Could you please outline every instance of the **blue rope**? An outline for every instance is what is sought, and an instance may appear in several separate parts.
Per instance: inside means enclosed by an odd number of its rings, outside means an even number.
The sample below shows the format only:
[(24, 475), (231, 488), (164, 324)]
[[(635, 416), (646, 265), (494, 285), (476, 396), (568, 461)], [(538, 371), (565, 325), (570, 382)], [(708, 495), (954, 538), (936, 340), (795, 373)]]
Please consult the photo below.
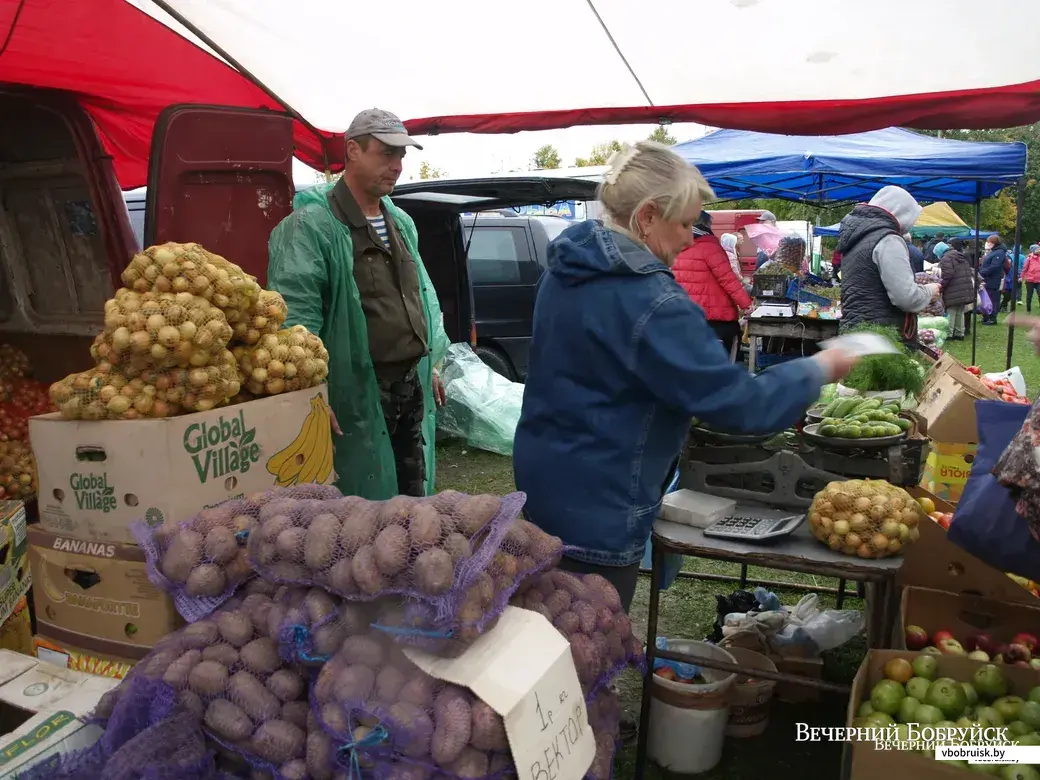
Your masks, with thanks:
[(377, 725), (359, 740), (349, 742), (341, 746), (337, 751), (340, 755), (349, 752), (349, 777), (353, 780), (361, 780), (362, 776), (358, 756), (359, 749), (375, 747), (388, 740), (388, 731), (381, 725)]
[(249, 534), (249, 529), (244, 529), (235, 533), (236, 541), (240, 544), (244, 544), (247, 542)]
[(312, 663), (324, 663), (331, 659), (331, 655), (311, 655), (305, 648), (311, 645), (309, 632), (306, 626), (296, 625), (292, 629), (292, 635), (293, 641), (296, 651), (295, 655), (302, 661)]
[(373, 622), (369, 627), (390, 634), (404, 636), (413, 636), (431, 638), (438, 638), (445, 639), (453, 637), (454, 632), (450, 630), (440, 631), (425, 630), (416, 628), (384, 626)]

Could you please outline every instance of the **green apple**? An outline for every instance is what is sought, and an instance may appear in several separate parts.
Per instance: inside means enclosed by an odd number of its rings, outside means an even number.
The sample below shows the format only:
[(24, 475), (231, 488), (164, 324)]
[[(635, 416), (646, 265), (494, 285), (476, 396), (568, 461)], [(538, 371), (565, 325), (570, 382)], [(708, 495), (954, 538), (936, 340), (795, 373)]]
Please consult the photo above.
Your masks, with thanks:
[(899, 683), (892, 680), (885, 679), (878, 682), (871, 691), (870, 701), (875, 711), (893, 716), (899, 711), (900, 703), (906, 695), (904, 687)]
[(870, 715), (875, 712), (874, 708), (869, 701), (862, 702), (857, 710), (857, 717), (866, 717)]
[(948, 719), (961, 716), (967, 705), (967, 696), (960, 683), (950, 678), (943, 677), (931, 682), (926, 698), (926, 703), (938, 707)]
[(1013, 737), (1013, 741), (1017, 744), (1031, 746), (1036, 746), (1040, 745), (1040, 734), (1033, 732)]
[(1018, 718), (1034, 730), (1040, 729), (1040, 702), (1029, 700), (1022, 703)]
[(999, 727), (1005, 725), (1005, 720), (1000, 711), (994, 707), (984, 706), (976, 709), (975, 714), (975, 718), (985, 727)]
[[(933, 646), (929, 646), (922, 649), (921, 652), (924, 655), (933, 656), (938, 656), (942, 655), (942, 651)], [(917, 672), (915, 669), (915, 675)], [(923, 674), (918, 676), (924, 676)]]
[(965, 692), (967, 700), (967, 706), (973, 707), (978, 703), (979, 697), (972, 683), (962, 682), (961, 685)]
[(933, 724), (936, 728), (954, 728), (958, 725), (953, 721), (943, 719)]
[(1016, 765), (1008, 765), (1001, 767), (1000, 776), (1003, 780), (1040, 780), (1040, 773), (1033, 766), (1020, 764)]
[(930, 704), (922, 704), (917, 705), (914, 714), (917, 723), (923, 725), (938, 725), (944, 718), (943, 712), (937, 707)]
[(1007, 682), (1003, 670), (995, 664), (985, 664), (976, 669), (972, 678), (972, 683), (981, 700), (993, 701), (1007, 694)]
[(968, 764), (968, 769), (974, 772), (989, 775), (998, 775), (1001, 769), (1000, 765), (981, 764)]
[(930, 681), (934, 679), (938, 670), (938, 660), (934, 655), (928, 654), (923, 654), (915, 657), (912, 663), (912, 669), (915, 677), (923, 678)]
[(864, 726), (870, 728), (880, 728), (895, 725), (895, 722), (891, 715), (881, 712), (875, 712), (864, 719)]
[(1040, 686), (1036, 686), (1030, 690), (1026, 698), (1029, 701), (1040, 703)]
[(915, 676), (906, 683), (906, 691), (909, 696), (920, 702), (924, 702), (927, 695), (928, 689), (931, 683), (930, 679), (918, 676)]
[(918, 722), (916, 718), (916, 710), (922, 704), (917, 699), (907, 696), (900, 701), (898, 710), (895, 716), (897, 721), (904, 724), (914, 722)]
[(1020, 720), (1014, 720), (1007, 724), (1008, 728), (1008, 734), (1011, 736), (1018, 736), (1028, 734), (1034, 732), (1034, 728)]
[(980, 727), (979, 722), (967, 716), (961, 716), (956, 722), (956, 726), (963, 728)]
[(1007, 695), (999, 698), (993, 702), (993, 706), (1003, 717), (1006, 723), (1019, 718), (1022, 706), (1025, 701), (1020, 697), (1011, 695)]

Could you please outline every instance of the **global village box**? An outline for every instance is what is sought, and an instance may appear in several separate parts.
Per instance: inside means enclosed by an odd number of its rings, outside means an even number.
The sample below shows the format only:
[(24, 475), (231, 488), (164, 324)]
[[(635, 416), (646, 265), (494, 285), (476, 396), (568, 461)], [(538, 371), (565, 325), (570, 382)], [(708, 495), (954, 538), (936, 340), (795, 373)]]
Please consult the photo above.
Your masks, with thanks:
[(162, 419), (123, 421), (68, 421), (56, 413), (30, 418), (29, 429), (38, 470), (40, 526), (48, 532), (83, 540), (134, 544), (130, 523), (143, 519), (153, 525), (184, 520), (223, 501), (278, 486), (309, 482), (327, 484), (333, 482), (331, 429), (326, 385), (193, 414)]

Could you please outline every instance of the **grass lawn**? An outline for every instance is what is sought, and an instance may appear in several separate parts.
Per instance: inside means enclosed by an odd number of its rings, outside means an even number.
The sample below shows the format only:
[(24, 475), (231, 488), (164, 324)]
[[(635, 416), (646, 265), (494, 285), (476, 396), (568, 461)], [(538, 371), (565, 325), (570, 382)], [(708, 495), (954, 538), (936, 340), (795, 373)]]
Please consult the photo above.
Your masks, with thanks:
[[(806, 722), (812, 725), (843, 725), (846, 700), (826, 694), (819, 702), (799, 705), (774, 704), (769, 730), (763, 736), (749, 740), (728, 740), (722, 762), (714, 771), (702, 776), (710, 780), (769, 776), (773, 780), (802, 779), (809, 765), (829, 778), (838, 776), (841, 748), (840, 744), (794, 742), (797, 722)], [(437, 489), (506, 494), (514, 489), (511, 459), (468, 448), (457, 440), (438, 444)], [(659, 633), (666, 636), (702, 639), (711, 631), (716, 611), (715, 594), (730, 594), (739, 584), (680, 579), (662, 595), (659, 617)], [(866, 646), (861, 638), (825, 656), (824, 679), (850, 684)], [(750, 567), (749, 578), (753, 588), (754, 577), (795, 584), (837, 585), (837, 580)], [(634, 718), (638, 718), (641, 684), (638, 674), (628, 673), (620, 680), (624, 707)], [(631, 612), (635, 631), (645, 636), (649, 589), (647, 578), (640, 581)], [(739, 576), (739, 565), (687, 558), (685, 570)], [(626, 780), (634, 775), (635, 743), (618, 754), (615, 777)], [(805, 592), (776, 590), (784, 604), (794, 605)], [(860, 609), (863, 605), (857, 598), (846, 598), (846, 609)], [(820, 594), (824, 604), (834, 607), (834, 595)], [(650, 778), (663, 775), (653, 766), (646, 772)]]

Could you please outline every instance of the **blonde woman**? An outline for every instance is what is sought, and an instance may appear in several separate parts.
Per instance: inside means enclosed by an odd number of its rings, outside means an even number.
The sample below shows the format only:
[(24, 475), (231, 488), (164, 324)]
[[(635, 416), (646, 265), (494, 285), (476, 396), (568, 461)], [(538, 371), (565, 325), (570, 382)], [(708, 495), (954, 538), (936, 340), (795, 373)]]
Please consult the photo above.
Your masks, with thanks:
[(561, 568), (580, 573), (598, 572), (614, 585), (627, 612), (631, 604), (644, 547), (677, 461), (692, 416), (718, 429), (739, 432), (773, 432), (795, 424), (818, 397), (822, 385), (843, 377), (855, 359), (835, 349), (779, 365), (755, 377), (731, 361), (700, 309), (674, 279), (670, 269), (678, 253), (693, 242), (693, 226), (711, 192), (697, 170), (660, 143), (640, 142), (615, 156), (597, 194), (606, 218), (573, 224), (552, 242), (535, 304), (530, 359), (520, 420), (514, 439), (515, 485), (527, 494), (526, 511), (530, 520), (570, 545)]

